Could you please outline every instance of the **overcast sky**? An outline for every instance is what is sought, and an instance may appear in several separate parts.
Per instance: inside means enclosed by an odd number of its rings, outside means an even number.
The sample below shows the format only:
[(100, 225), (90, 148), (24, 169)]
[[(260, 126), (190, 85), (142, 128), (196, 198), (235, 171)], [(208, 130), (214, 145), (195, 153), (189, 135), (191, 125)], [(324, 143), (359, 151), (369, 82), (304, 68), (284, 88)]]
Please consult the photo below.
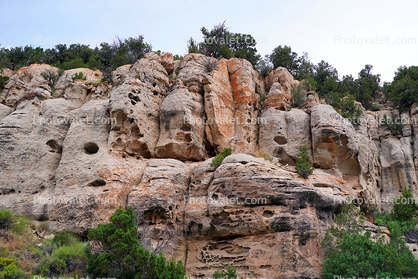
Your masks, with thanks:
[(125, 38), (143, 35), (146, 41), (152, 45), (154, 49), (182, 55), (186, 53), (186, 40), (192, 36), (198, 41), (202, 40), (200, 29), (203, 25), (209, 29), (225, 20), (230, 32), (251, 34), (257, 41), (258, 52), (262, 55), (268, 54), (279, 45), (287, 45), (300, 55), (304, 52), (308, 52), (310, 60), (315, 64), (322, 60), (327, 61), (337, 69), (340, 76), (350, 74), (356, 77), (365, 64), (373, 65), (373, 73), (382, 75), (382, 81), (392, 81), (396, 69), (402, 65), (409, 66), (418, 65), (418, 22), (417, 18), (418, 0), (387, 1), (383, 0), (319, 0), (311, 1), (285, 0), (253, 1), (241, 0), (237, 1), (223, 0), (182, 0), (178, 1), (158, 0), (151, 1), (117, 0), (53, 0), (49, 1), (31, 0), (0, 0), (0, 45), (5, 46), (22, 46), (29, 45), (50, 48), (59, 43), (85, 43), (93, 47), (104, 41), (111, 42), (115, 36)]

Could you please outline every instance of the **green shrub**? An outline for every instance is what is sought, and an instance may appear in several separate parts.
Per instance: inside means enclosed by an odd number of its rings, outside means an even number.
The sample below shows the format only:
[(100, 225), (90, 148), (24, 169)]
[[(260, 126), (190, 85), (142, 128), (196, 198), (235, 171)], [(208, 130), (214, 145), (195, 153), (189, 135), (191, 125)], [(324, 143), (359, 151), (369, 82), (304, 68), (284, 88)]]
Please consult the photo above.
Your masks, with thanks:
[(52, 240), (53, 244), (55, 244), (58, 246), (62, 246), (64, 245), (68, 246), (76, 242), (77, 242), (77, 240), (76, 236), (72, 233), (63, 231), (56, 234)]
[(9, 77), (7, 76), (0, 76), (0, 91), (2, 91), (3, 90), (5, 85), (6, 85), (9, 80)]
[(263, 102), (266, 98), (264, 95), (260, 95), (260, 102)]
[(394, 201), (393, 208), (393, 213), (401, 219), (401, 220), (408, 221), (412, 220), (417, 211), (418, 207), (417, 203), (416, 203), (415, 199), (409, 189), (404, 189), (401, 196), (397, 197)]
[(110, 223), (105, 224), (101, 224), (95, 229), (91, 229), (88, 234), (89, 239), (93, 242), (90, 250), (87, 271), (97, 277), (112, 277), (128, 279), (139, 278), (147, 279), (156, 278), (162, 278), (183, 279), (186, 274), (184, 267), (181, 261), (175, 262), (173, 258), (168, 263), (162, 253), (158, 255), (151, 253), (138, 244), (138, 233), (134, 221), (134, 212), (130, 206), (126, 211), (120, 207), (110, 218)]
[(215, 271), (212, 277), (214, 279), (236, 279), (237, 277), (236, 268), (228, 264), (227, 266), (227, 270), (226, 272), (222, 272), (218, 270)]
[(355, 100), (354, 96), (349, 95), (348, 97), (341, 101), (341, 105), (339, 113), (343, 117), (351, 120), (351, 124), (352, 123), (357, 126), (359, 123), (358, 119), (359, 119), (362, 114), (362, 110), (359, 107), (355, 102)]
[(62, 65), (62, 68), (66, 70), (80, 68), (89, 68), (87, 67), (89, 66), (84, 63), (82, 58), (77, 58), (68, 62), (64, 62)]
[(41, 73), (41, 75), (48, 83), (51, 88), (53, 88), (55, 84), (58, 80), (59, 76), (53, 71), (52, 70), (48, 70), (46, 71)]
[(373, 111), (380, 111), (381, 109), (381, 105), (377, 104), (372, 104), (370, 110)]
[(418, 272), (418, 262), (414, 257), (412, 253), (405, 245), (400, 228), (396, 222), (390, 222), (391, 236), (390, 243), (384, 244), (384, 237), (379, 233), (374, 236), (363, 228), (364, 221), (354, 205), (350, 204), (344, 204), (341, 212), (335, 219), (335, 224), (329, 228), (322, 243), (327, 258), (324, 263), (323, 270), (323, 279), (330, 279), (337, 275), (343, 277), (359, 277), (363, 278), (374, 277), (394, 278), (398, 277), (415, 276)]
[(174, 61), (179, 60), (183, 60), (183, 56), (181, 56), (177, 54), (173, 56)]
[(232, 149), (230, 148), (224, 148), (224, 150), (220, 153), (213, 159), (211, 164), (210, 165), (211, 167), (215, 167), (216, 168), (220, 166), (225, 157), (226, 157), (232, 154)]
[[(39, 273), (44, 276), (67, 275), (70, 273), (82, 270), (84, 270), (86, 265), (87, 260), (87, 256), (84, 249), (85, 245), (76, 240), (66, 245), (61, 246), (60, 242), (51, 242), (47, 241), (42, 245), (46, 246), (45, 248), (44, 253), (46, 252), (42, 261), (42, 262), (38, 268)], [(51, 247), (52, 243), (52, 251), (46, 247)], [(51, 254), (47, 253), (51, 251)]]
[(83, 76), (85, 75), (81, 72), (77, 73), (72, 77), (72, 79), (73, 81), (78, 80), (86, 80), (86, 76)]
[(215, 70), (219, 70), (219, 63), (215, 58), (209, 57), (204, 57), (201, 63), (201, 64), (204, 68), (207, 73), (209, 73)]
[(297, 84), (299, 85), (293, 84), (292, 83), (291, 89), (291, 93), (294, 107), (298, 107), (302, 105), (303, 101), (303, 84), (301, 83)]
[(401, 121), (397, 121), (400, 119), (396, 119), (394, 112), (391, 113), (391, 118), (389, 119), (385, 113), (381, 121), (381, 126), (383, 126), (389, 128), (389, 129), (393, 135), (399, 135), (402, 129), (402, 125)]
[(7, 229), (9, 227), (11, 220), (11, 219), (13, 216), (12, 212), (10, 210), (6, 209), (7, 210), (0, 210), (0, 230), (3, 229)]
[(313, 168), (309, 160), (309, 156), (308, 149), (306, 146), (299, 147), (301, 152), (299, 154), (300, 158), (296, 163), (296, 169), (298, 173), (299, 174), (304, 178), (306, 179), (313, 171)]

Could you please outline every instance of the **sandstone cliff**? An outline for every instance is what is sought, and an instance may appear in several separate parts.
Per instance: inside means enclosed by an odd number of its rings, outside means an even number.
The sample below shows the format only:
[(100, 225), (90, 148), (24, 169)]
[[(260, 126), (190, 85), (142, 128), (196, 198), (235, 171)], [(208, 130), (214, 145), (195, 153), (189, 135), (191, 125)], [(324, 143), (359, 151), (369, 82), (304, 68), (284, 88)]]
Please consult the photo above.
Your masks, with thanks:
[[(171, 54), (148, 53), (134, 64), (118, 68), (113, 74), (113, 85), (100, 81), (103, 73), (86, 69), (75, 69), (64, 72), (54, 89), (40, 74), (47, 70), (58, 72), (57, 68), (43, 64), (22, 68), (12, 76), (1, 95), (0, 118), (0, 207), (41, 220), (48, 220), (52, 230), (70, 230), (83, 235), (90, 228), (107, 221), (116, 208), (130, 206), (145, 215), (154, 234), (165, 231), (178, 235), (175, 242), (165, 253), (183, 261), (190, 276), (209, 276), (231, 262), (241, 276), (272, 278), (320, 278), (323, 258), (320, 246), (325, 231), (346, 197), (384, 199), (383, 208), (390, 209), (390, 203), (405, 186), (417, 195), (417, 167), (418, 125), (404, 124), (401, 135), (395, 137), (385, 128), (376, 124), (386, 112), (363, 112), (361, 125), (353, 125), (339, 115), (331, 106), (320, 104), (315, 92), (304, 92), (303, 106), (292, 108), (291, 86), (298, 83), (285, 68), (278, 68), (264, 78), (245, 60), (236, 58), (216, 61), (199, 54), (189, 54), (181, 61), (174, 61)], [(293, 168), (298, 156), (300, 146), (308, 146), (315, 172), (307, 179), (301, 179)], [(211, 157), (230, 146), (234, 151), (217, 169), (210, 167)], [(273, 163), (250, 155), (262, 151), (274, 156)], [(403, 114), (403, 118), (418, 119), (417, 110), (414, 106), (410, 111)], [(72, 80), (73, 75), (81, 71), (87, 80)], [(216, 64), (212, 72), (204, 65), (209, 62)], [(363, 204), (361, 209), (366, 210), (369, 205)]]

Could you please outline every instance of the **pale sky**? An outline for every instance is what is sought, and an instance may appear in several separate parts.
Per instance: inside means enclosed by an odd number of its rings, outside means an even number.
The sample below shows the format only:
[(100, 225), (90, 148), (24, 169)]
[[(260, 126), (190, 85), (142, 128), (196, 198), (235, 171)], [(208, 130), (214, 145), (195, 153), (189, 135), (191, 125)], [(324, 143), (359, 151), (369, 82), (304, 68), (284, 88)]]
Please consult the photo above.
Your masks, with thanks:
[(50, 1), (30, 0), (0, 0), (0, 44), (5, 47), (30, 45), (50, 48), (59, 43), (84, 43), (93, 47), (104, 41), (111, 42), (115, 36), (125, 38), (143, 35), (146, 41), (152, 45), (154, 49), (184, 55), (186, 51), (186, 41), (191, 36), (198, 41), (202, 40), (200, 29), (203, 25), (209, 29), (225, 20), (230, 32), (251, 34), (257, 41), (257, 51), (263, 56), (271, 53), (274, 48), (280, 45), (287, 45), (300, 55), (307, 51), (311, 61), (316, 64), (321, 60), (325, 60), (336, 68), (340, 76), (350, 74), (357, 78), (359, 71), (367, 64), (373, 65), (373, 74), (381, 74), (383, 81), (392, 81), (394, 73), (399, 66), (407, 66), (418, 65), (418, 22), (417, 17), (418, 1), (412, 0), (389, 1), (383, 0), (305, 0), (237, 1), (223, 0), (219, 1), (185, 0), (176, 1), (160, 0), (149, 1), (127, 0), (54, 0)]

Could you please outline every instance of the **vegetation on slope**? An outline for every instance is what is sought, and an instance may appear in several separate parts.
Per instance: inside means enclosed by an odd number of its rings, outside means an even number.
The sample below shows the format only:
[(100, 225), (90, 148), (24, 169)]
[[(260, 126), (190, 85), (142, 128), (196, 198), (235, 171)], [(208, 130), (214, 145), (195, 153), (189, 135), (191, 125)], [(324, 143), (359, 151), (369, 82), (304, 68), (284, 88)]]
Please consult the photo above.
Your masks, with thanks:
[(385, 240), (385, 237), (380, 233), (374, 235), (363, 227), (364, 221), (363, 217), (352, 203), (345, 204), (342, 209), (341, 213), (335, 218), (335, 225), (330, 227), (327, 232), (322, 244), (325, 250), (327, 258), (324, 263), (323, 272), (324, 279), (335, 278), (334, 276), (365, 278), (372, 277), (385, 278), (412, 277), (418, 275), (418, 262), (412, 253), (406, 245), (403, 236), (414, 235), (418, 233), (415, 228), (418, 222), (413, 216), (415, 215), (418, 207), (411, 194), (408, 190), (404, 190), (403, 195), (395, 200), (395, 205), (393, 210), (390, 214), (375, 212), (374, 215), (376, 224), (381, 226), (383, 225), (388, 227), (390, 231), (390, 241)]
[(133, 221), (134, 215), (132, 208), (125, 210), (118, 208), (110, 219), (111, 223), (100, 225), (95, 229), (91, 229), (88, 236), (90, 241), (82, 241), (74, 234), (67, 232), (61, 232), (54, 235), (47, 232), (47, 221), (41, 222), (31, 221), (30, 219), (13, 215), (9, 210), (0, 210), (0, 279), (35, 278), (67, 276), (72, 277), (98, 276), (120, 278), (158, 278), (177, 279), (184, 278), (185, 270), (182, 262), (167, 261), (162, 253), (157, 255), (149, 251), (139, 244), (142, 240), (138, 236), (138, 230)]

